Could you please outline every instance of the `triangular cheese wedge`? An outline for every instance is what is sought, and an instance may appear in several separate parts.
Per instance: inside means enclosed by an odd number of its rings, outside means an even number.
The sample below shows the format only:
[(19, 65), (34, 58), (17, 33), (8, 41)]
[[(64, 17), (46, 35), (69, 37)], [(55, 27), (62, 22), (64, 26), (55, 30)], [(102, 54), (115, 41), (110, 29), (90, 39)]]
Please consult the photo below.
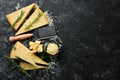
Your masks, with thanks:
[(10, 58), (19, 58), (35, 66), (36, 66), (36, 65), (30, 54), (31, 54), (30, 50), (21, 43), (19, 41), (17, 42), (16, 43), (13, 48), (10, 55)]
[[(21, 28), (18, 30), (18, 32), (15, 34), (18, 35), (35, 29), (41, 27), (48, 24), (49, 23), (47, 18), (40, 8), (37, 5), (36, 6), (37, 7), (36, 10), (34, 11), (33, 14), (28, 18), (28, 20), (21, 26)], [(34, 19), (38, 18), (37, 20)], [(39, 17), (39, 18), (38, 17)], [(32, 23), (32, 24), (31, 24)]]
[(32, 57), (35, 62), (36, 63), (46, 65), (50, 65), (48, 63), (44, 61), (39, 57), (37, 57), (34, 53), (30, 55), (32, 56)]
[(35, 66), (34, 65), (24, 62), (20, 62), (20, 67), (24, 69), (25, 70), (32, 70), (44, 68), (48, 68), (44, 66), (37, 66), (39, 65)]
[[(34, 8), (34, 6), (36, 5), (35, 3), (32, 4), (26, 7), (22, 8), (23, 9), (18, 10), (7, 15), (6, 17), (11, 25), (12, 25), (12, 26), (15, 30), (18, 30), (18, 28), (21, 26), (22, 23), (25, 21), (26, 18), (29, 14), (31, 10)], [(18, 19), (18, 17), (20, 17), (21, 16), (21, 19), (15, 24), (16, 21)], [(24, 12), (22, 13), (22, 12)], [(22, 15), (21, 15), (22, 14)], [(13, 26), (14, 25), (14, 26)]]
[(29, 51), (30, 50), (21, 43), (22, 42), (17, 41), (13, 47), (11, 53), (10, 54), (10, 58), (17, 59), (16, 54), (19, 53), (24, 53)]

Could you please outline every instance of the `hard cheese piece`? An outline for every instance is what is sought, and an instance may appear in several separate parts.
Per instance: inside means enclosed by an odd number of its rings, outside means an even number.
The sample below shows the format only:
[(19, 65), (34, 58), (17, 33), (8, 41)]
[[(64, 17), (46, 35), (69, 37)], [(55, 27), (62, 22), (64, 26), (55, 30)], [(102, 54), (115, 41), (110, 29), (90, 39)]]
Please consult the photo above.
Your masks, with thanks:
[(34, 54), (31, 54), (32, 57), (35, 62), (36, 63), (46, 65), (48, 65), (48, 63), (42, 60), (42, 59), (38, 57), (33, 53)]
[(11, 13), (6, 16), (6, 17), (11, 25), (13, 25), (18, 17), (20, 16), (22, 10), (24, 13), (22, 17), (13, 27), (15, 30), (19, 30), (18, 29), (23, 22), (24, 22), (26, 18), (29, 14), (32, 9), (33, 9), (36, 4), (34, 3), (30, 5), (19, 10)]
[[(37, 8), (36, 8), (36, 10), (34, 11), (33, 14), (28, 18), (28, 20), (23, 24), (22, 27), (18, 30), (18, 32), (15, 34), (18, 35), (36, 29), (36, 28), (42, 27), (42, 26), (47, 25), (49, 23), (47, 18), (44, 13), (42, 12), (42, 10), (36, 5)], [(38, 15), (40, 14), (40, 17), (36, 21), (34, 21), (36, 17), (37, 18)], [(31, 23), (33, 23), (32, 25), (30, 25)], [(29, 24), (30, 26), (28, 26)], [(34, 22), (34, 23), (33, 22)]]
[(37, 66), (39, 65), (35, 66), (25, 62), (20, 62), (20, 67), (24, 69), (25, 70), (32, 70), (44, 68), (48, 68), (44, 66)]
[(17, 42), (16, 43), (13, 48), (10, 55), (10, 58), (15, 58), (13, 59), (18, 58), (19, 58), (35, 66), (36, 66), (36, 65), (30, 54), (31, 54), (30, 50), (21, 43), (19, 41)]
[(43, 52), (43, 44), (39, 44), (42, 42), (40, 41), (31, 42), (33, 41), (29, 42), (29, 47), (30, 45), (29, 49), (36, 50), (38, 52)]

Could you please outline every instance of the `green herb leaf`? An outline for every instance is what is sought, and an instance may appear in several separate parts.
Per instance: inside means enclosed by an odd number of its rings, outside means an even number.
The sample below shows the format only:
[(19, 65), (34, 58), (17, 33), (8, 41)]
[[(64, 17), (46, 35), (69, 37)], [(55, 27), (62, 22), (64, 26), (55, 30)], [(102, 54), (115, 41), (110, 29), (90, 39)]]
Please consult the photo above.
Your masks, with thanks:
[(14, 27), (16, 23), (18, 23), (21, 19), (23, 16), (25, 12), (23, 11), (21, 11), (21, 13), (17, 18), (13, 24), (12, 27)]
[(9, 28), (10, 30), (14, 28), (12, 27), (11, 25)]
[(51, 60), (49, 56), (46, 52), (43, 52), (38, 55), (42, 60), (43, 60), (47, 62), (50, 62)]
[(25, 30), (30, 28), (33, 24), (34, 23), (41, 17), (41, 14), (39, 12), (38, 14), (29, 25), (26, 25)]
[(9, 57), (5, 55), (4, 56), (11, 64), (15, 66), (24, 74), (29, 77), (31, 77), (31, 75), (26, 72), (28, 71), (26, 71), (19, 66), (14, 60)]
[(18, 65), (17, 66), (17, 67), (20, 71), (26, 75), (26, 76), (31, 77), (31, 75), (27, 73), (28, 72), (23, 69)]
[(5, 55), (4, 54), (4, 58), (6, 58), (12, 65), (16, 65), (15, 61), (9, 57)]
[(13, 49), (16, 50), (16, 46), (14, 44)]

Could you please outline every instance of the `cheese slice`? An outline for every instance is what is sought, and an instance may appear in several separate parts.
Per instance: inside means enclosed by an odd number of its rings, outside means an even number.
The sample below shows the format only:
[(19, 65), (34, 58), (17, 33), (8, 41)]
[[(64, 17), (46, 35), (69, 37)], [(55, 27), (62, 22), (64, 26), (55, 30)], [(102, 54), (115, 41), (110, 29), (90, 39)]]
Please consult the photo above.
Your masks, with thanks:
[[(30, 5), (21, 9), (11, 13), (7, 15), (6, 16), (6, 17), (11, 25), (15, 30), (19, 30), (18, 29), (25, 20), (27, 16), (28, 16), (30, 12), (34, 7), (36, 4), (34, 3)], [(25, 12), (24, 13), (21, 19), (13, 26), (12, 26), (15, 22), (17, 18), (21, 15), (21, 11)]]
[(36, 65), (33, 59), (30, 54), (31, 54), (30, 50), (21, 43), (19, 41), (17, 42), (16, 43), (13, 48), (11, 52), (10, 57), (11, 58), (16, 59), (14, 58), (19, 58), (35, 66), (36, 66)]
[[(17, 35), (30, 31), (43, 26), (47, 25), (49, 23), (47, 18), (40, 8), (36, 5), (36, 9), (33, 13), (28, 19), (27, 21), (26, 19), (26, 21), (21, 27), (16, 34)], [(40, 14), (40, 16), (32, 25), (28, 26), (28, 25), (32, 23), (39, 14)], [(30, 27), (28, 28), (26, 30), (26, 27)]]
[(48, 68), (44, 66), (37, 66), (39, 65), (35, 66), (34, 65), (24, 62), (20, 62), (20, 67), (24, 69), (25, 70), (33, 70), (37, 69)]
[(33, 59), (35, 62), (36, 63), (46, 65), (50, 65), (48, 63), (42, 60), (42, 59), (38, 57), (33, 53), (31, 55)]

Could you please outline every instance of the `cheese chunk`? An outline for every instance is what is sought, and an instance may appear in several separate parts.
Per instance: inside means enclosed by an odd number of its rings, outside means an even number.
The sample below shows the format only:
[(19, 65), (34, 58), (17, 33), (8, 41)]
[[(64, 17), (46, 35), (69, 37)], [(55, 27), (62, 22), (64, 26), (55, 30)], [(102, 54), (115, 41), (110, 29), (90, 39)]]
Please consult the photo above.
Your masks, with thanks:
[(43, 44), (41, 44), (41, 41), (36, 41), (34, 42), (30, 41), (29, 44), (29, 49), (34, 50), (38, 52), (43, 52)]

